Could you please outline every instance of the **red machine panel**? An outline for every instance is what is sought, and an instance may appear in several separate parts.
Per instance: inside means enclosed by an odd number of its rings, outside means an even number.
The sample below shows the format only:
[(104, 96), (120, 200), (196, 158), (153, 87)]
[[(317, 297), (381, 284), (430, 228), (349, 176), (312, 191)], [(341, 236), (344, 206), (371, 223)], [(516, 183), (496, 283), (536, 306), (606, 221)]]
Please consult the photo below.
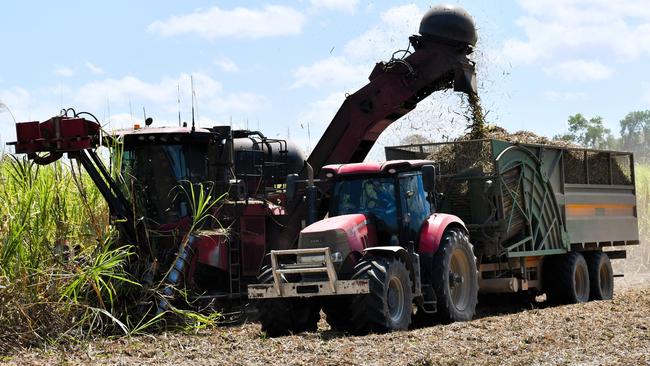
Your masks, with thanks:
[(24, 122), (16, 124), (16, 131), (17, 141), (11, 144), (15, 145), (15, 153), (21, 153), (56, 152), (62, 152), (79, 151), (85, 149), (94, 148), (99, 145), (99, 136), (101, 127), (98, 123), (81, 118), (59, 117), (54, 117), (41, 123), (37, 122)]
[(266, 216), (242, 216), (240, 220), (242, 260), (242, 275), (257, 275), (262, 261), (265, 254), (266, 238)]

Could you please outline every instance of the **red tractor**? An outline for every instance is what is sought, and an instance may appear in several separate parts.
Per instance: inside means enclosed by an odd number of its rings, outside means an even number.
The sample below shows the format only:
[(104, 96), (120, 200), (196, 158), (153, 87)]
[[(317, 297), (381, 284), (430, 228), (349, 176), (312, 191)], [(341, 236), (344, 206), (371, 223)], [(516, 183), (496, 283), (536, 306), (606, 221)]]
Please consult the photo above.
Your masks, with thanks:
[(271, 264), (262, 270), (259, 285), (249, 285), (249, 298), (258, 298), (263, 330), (272, 336), (315, 329), (319, 311), (323, 309), (332, 328), (356, 333), (408, 329), (415, 304), (417, 317), (422, 320), (463, 321), (473, 318), (477, 302), (478, 279), (476, 262), (465, 225), (457, 216), (436, 213), (435, 169), (432, 161), (390, 161), (382, 164), (366, 163), (327, 166), (323, 168), (330, 194), (325, 200), (330, 216), (308, 226), (301, 231), (297, 250), (271, 251)]

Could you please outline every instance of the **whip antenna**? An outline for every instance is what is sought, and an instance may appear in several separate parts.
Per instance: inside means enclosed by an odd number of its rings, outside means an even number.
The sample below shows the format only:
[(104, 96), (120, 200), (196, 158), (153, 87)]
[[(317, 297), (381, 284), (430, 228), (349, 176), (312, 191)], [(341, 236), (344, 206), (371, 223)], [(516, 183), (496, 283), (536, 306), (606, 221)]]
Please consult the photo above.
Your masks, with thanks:
[(180, 83), (177, 83), (177, 97), (178, 115), (178, 124), (180, 128), (181, 126), (181, 109), (180, 90)]
[(192, 126), (191, 131), (194, 132), (195, 130), (195, 95), (193, 81), (193, 77), (192, 75), (190, 76), (191, 80), (191, 88), (192, 98), (191, 102), (192, 114)]

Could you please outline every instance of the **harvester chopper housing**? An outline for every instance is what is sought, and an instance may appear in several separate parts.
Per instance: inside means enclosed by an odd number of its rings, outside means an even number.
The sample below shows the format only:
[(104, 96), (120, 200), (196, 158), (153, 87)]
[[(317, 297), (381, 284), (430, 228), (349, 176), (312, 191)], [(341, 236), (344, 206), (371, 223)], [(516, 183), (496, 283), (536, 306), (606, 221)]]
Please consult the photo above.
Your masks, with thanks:
[[(116, 179), (103, 164), (95, 150), (102, 144), (100, 124), (94, 117), (69, 110), (44, 122), (17, 123), (16, 153), (25, 153), (38, 164), (51, 163), (66, 154), (83, 165), (107, 201), (122, 243), (134, 244), (138, 251), (136, 278), (146, 284), (161, 280), (168, 284), (164, 292), (168, 296), (157, 304), (158, 310), (163, 312), (174, 299), (172, 288), (183, 287), (196, 299), (234, 308), (247, 302), (247, 285), (256, 282), (259, 267), (270, 258), (265, 252), (295, 248), (299, 234), (306, 222), (321, 218), (326, 210), (319, 208), (310, 211), (306, 202), (299, 200), (287, 201), (284, 189), (286, 177), (292, 175), (321, 177), (324, 165), (362, 162), (380, 134), (392, 123), (415, 108), (419, 102), (435, 91), (451, 88), (468, 93), (476, 93), (474, 65), (467, 57), (476, 41), (473, 23), (463, 10), (453, 7), (439, 7), (428, 13), (422, 21), (419, 34), (409, 37), (412, 49), (399, 58), (377, 64), (370, 75), (368, 85), (348, 96), (307, 160), (289, 141), (268, 138), (256, 131), (233, 131), (227, 125), (209, 128), (181, 127), (165, 128), (143, 127), (106, 135), (104, 141), (121, 141), (112, 151), (112, 163), (121, 165), (121, 178)], [(197, 232), (188, 232), (192, 219), (192, 203), (179, 190), (212, 189), (212, 195), (225, 197), (209, 212), (217, 220), (205, 220)]]

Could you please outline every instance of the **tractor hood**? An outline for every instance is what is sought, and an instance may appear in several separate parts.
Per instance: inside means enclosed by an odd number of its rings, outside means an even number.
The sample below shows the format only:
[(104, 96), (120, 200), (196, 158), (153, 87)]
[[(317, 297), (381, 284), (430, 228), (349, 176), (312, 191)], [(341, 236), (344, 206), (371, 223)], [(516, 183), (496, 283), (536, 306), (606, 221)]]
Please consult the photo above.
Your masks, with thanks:
[(303, 229), (300, 234), (298, 247), (302, 249), (309, 248), (318, 248), (329, 247), (335, 261), (335, 265), (340, 266), (341, 262), (345, 261), (351, 253), (361, 253), (366, 247), (376, 246), (376, 232), (374, 226), (364, 214), (349, 214), (323, 219)]

